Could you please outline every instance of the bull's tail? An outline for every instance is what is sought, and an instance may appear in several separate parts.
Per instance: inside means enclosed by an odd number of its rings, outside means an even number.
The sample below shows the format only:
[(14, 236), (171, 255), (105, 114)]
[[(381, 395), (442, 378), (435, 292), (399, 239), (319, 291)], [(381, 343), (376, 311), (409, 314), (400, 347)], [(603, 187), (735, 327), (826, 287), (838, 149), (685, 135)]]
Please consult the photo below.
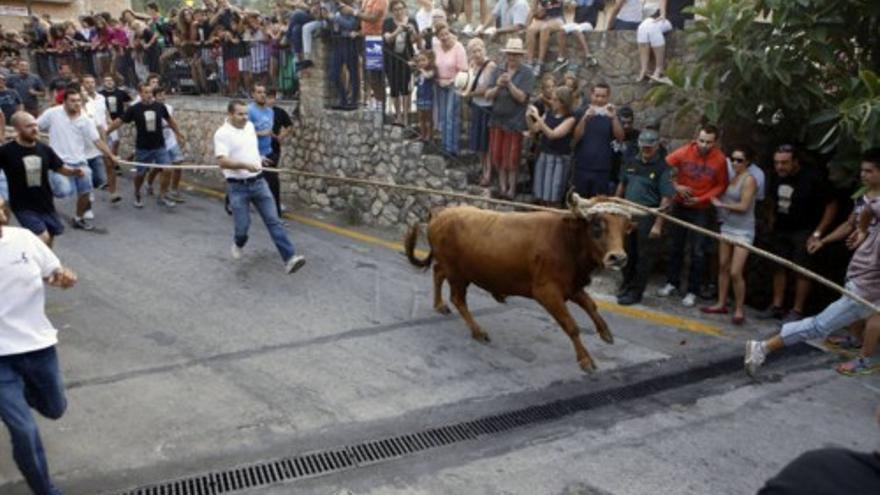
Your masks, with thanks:
[(429, 251), (428, 256), (424, 259), (419, 259), (415, 253), (415, 249), (419, 232), (419, 228), (418, 224), (414, 224), (409, 230), (404, 240), (405, 252), (407, 257), (411, 264), (417, 267), (425, 269), (429, 268), (431, 266), (433, 259), (433, 250)]

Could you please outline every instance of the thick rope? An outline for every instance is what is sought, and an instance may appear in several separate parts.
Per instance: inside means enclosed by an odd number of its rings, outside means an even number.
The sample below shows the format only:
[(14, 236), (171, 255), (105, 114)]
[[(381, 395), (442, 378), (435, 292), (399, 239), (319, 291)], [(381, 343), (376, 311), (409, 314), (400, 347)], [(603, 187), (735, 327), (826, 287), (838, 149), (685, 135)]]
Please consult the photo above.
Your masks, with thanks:
[[(767, 251), (679, 219), (658, 209), (645, 206), (622, 198), (610, 197), (608, 200), (655, 216), (723, 242), (733, 244), (759, 256), (766, 258), (784, 267), (834, 290), (869, 308), (876, 313), (880, 313), (880, 307), (849, 290), (818, 274)], [(472, 202), (480, 202), (522, 209), (541, 211), (560, 212), (567, 210), (468, 194), (407, 185), (402, 185), (364, 179), (345, 177), (328, 174), (291, 169), (263, 168), (264, 172), (314, 178), (338, 182), (390, 189), (415, 193), (437, 195)], [(147, 164), (123, 160), (118, 160), (121, 164), (151, 168), (190, 170), (220, 170), (219, 165), (165, 165)]]

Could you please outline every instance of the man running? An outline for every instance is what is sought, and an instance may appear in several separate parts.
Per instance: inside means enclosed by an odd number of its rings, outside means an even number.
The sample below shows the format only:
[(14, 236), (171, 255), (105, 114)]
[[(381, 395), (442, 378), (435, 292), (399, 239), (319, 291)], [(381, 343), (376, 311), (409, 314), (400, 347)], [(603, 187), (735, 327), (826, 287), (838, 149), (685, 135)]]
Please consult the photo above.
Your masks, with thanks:
[[(117, 87), (115, 80), (112, 76), (106, 76), (103, 81), (103, 88), (101, 93), (105, 98), (109, 118), (108, 121), (113, 121), (119, 118), (124, 114), (128, 104), (132, 100), (130, 95), (125, 91)], [(114, 154), (118, 154), (120, 143), (118, 130), (107, 134), (107, 140)]]
[[(185, 157), (177, 141), (175, 134), (167, 124), (163, 122), (162, 129), (163, 135), (165, 142), (165, 148), (173, 165), (181, 165), (185, 161)], [(170, 188), (168, 196), (171, 200), (178, 204), (186, 202), (179, 190), (183, 170), (180, 168), (171, 168), (171, 175)], [(174, 113), (173, 106), (166, 102), (167, 91), (163, 86), (159, 86), (154, 89), (154, 96), (156, 101), (165, 105), (169, 115), (173, 117)], [(160, 169), (151, 169), (147, 176), (146, 183), (148, 195), (153, 195), (153, 185), (155, 178), (159, 175)]]
[[(128, 108), (121, 118), (115, 119), (109, 127), (107, 132), (113, 132), (125, 123), (134, 123), (136, 128), (135, 162), (146, 164), (168, 165), (172, 162), (165, 146), (165, 142), (162, 130), (162, 121), (167, 122), (181, 144), (185, 142), (184, 136), (180, 132), (176, 121), (168, 112), (164, 104), (155, 101), (152, 86), (145, 82), (138, 85), (140, 101)], [(160, 193), (157, 199), (157, 203), (168, 208), (173, 208), (177, 204), (167, 196), (171, 178), (171, 171), (163, 167), (160, 178)], [(141, 190), (149, 167), (138, 164), (134, 181), (135, 197), (134, 205), (137, 209), (143, 207)]]
[(277, 214), (275, 202), (262, 173), (262, 159), (259, 152), (257, 135), (252, 123), (248, 121), (248, 107), (242, 100), (232, 100), (228, 106), (228, 115), (226, 121), (214, 134), (215, 155), (227, 181), (227, 192), (234, 219), (234, 241), (231, 251), (233, 259), (239, 259), (247, 241), (250, 222), (249, 204), (253, 203), (263, 220), (284, 262), (287, 273), (292, 274), (305, 264), (305, 258), (301, 255), (297, 255)]
[[(94, 76), (88, 74), (83, 76), (82, 81), (83, 96), (85, 101), (84, 108), (86, 115), (92, 119), (97, 127), (102, 140), (107, 143), (107, 107), (106, 98), (101, 94), (97, 92), (97, 85)], [(117, 203), (122, 200), (117, 191), (117, 183), (113, 164), (105, 164), (101, 151), (91, 143), (87, 143), (86, 155), (93, 178), (93, 187), (100, 188), (106, 185), (110, 193), (111, 203)]]
[(0, 295), (0, 361), (0, 417), (9, 431), (14, 461), (32, 492), (41, 495), (60, 495), (60, 491), (52, 483), (42, 442), (31, 409), (50, 419), (59, 419), (65, 411), (67, 404), (55, 346), (57, 342), (57, 332), (46, 316), (44, 309), (44, 284), (68, 289), (76, 283), (77, 277), (72, 271), (62, 266), (55, 254), (26, 228), (7, 227), (6, 202), (0, 197)]
[(73, 190), (78, 195), (73, 223), (74, 228), (93, 231), (94, 227), (89, 219), (84, 218), (85, 212), (91, 209), (90, 194), (92, 190), (91, 173), (89, 169), (86, 154), (86, 143), (92, 143), (114, 164), (117, 159), (100, 137), (95, 123), (82, 112), (82, 97), (79, 85), (72, 84), (66, 88), (62, 105), (55, 106), (43, 112), (37, 120), (39, 130), (49, 132), (49, 144), (65, 164), (73, 168), (81, 168), (87, 173), (72, 177), (71, 184)]
[(38, 141), (39, 131), (36, 119), (29, 113), (21, 111), (13, 115), (11, 121), (17, 134), (15, 140), (0, 147), (0, 170), (7, 174), (9, 185), (9, 206), (21, 225), (35, 234), (51, 248), (55, 237), (63, 232), (63, 226), (55, 211), (52, 191), (49, 183), (48, 174), (50, 170), (66, 176), (85, 177), (87, 172), (82, 167), (75, 168), (67, 167), (51, 147)]

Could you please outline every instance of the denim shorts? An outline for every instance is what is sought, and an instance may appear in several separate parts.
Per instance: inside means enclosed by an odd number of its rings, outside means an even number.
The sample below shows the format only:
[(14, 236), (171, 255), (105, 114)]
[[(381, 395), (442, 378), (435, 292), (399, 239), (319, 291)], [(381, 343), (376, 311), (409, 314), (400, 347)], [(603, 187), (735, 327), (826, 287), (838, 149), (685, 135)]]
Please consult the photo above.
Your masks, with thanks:
[(171, 164), (179, 164), (185, 162), (185, 157), (178, 144), (172, 147), (167, 149)]
[[(135, 161), (140, 163), (151, 164), (168, 165), (172, 163), (168, 152), (164, 147), (157, 149), (135, 149)], [(140, 165), (136, 167), (136, 173), (138, 176), (142, 176), (146, 174), (151, 167), (141, 166)]]
[(31, 231), (36, 235), (40, 235), (47, 231), (52, 237), (57, 236), (63, 233), (64, 229), (63, 225), (56, 213), (47, 213), (30, 210), (17, 210), (13, 212), (20, 225), (24, 228)]
[(60, 199), (74, 195), (81, 196), (89, 193), (93, 191), (92, 180), (92, 172), (87, 162), (80, 162), (65, 165), (70, 168), (79, 168), (84, 170), (85, 174), (81, 177), (74, 176), (68, 177), (55, 172), (50, 171), (49, 175), (50, 185), (55, 196)]

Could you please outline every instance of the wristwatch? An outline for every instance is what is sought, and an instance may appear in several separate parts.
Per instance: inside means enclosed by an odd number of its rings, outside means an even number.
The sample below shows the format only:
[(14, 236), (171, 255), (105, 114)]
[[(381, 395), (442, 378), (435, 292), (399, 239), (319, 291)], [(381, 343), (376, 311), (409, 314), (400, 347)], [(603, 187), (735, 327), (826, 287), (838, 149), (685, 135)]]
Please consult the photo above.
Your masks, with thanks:
[(814, 231), (812, 235), (812, 237), (817, 238), (815, 239), (820, 239), (821, 237), (821, 232), (819, 231)]

